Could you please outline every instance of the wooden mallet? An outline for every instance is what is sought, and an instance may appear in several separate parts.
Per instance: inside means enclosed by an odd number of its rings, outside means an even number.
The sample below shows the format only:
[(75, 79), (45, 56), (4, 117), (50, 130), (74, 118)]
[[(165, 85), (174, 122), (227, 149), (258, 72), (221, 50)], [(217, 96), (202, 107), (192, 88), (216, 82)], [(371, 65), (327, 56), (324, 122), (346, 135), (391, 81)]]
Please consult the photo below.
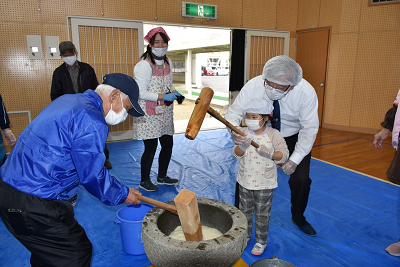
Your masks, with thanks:
[(173, 205), (167, 204), (150, 198), (140, 195), (136, 195), (137, 199), (141, 201), (155, 206), (166, 210), (174, 214), (178, 214), (177, 208)]
[(203, 237), (201, 224), (200, 217), (196, 195), (194, 192), (186, 190), (187, 189), (182, 189), (174, 199), (176, 207), (178, 211), (178, 214), (185, 237), (186, 241), (202, 241)]
[(201, 224), (196, 195), (194, 192), (188, 190), (182, 189), (174, 199), (176, 206), (158, 201), (141, 195), (137, 195), (137, 199), (141, 201), (155, 206), (166, 210), (174, 214), (178, 215), (186, 240), (187, 241), (202, 241), (203, 237)]
[[(238, 135), (247, 136), (242, 132), (238, 128), (231, 124), (210, 106), (210, 105), (214, 92), (210, 87), (204, 87), (195, 103), (195, 107), (194, 108), (191, 116), (188, 123), (185, 135), (185, 137), (191, 140), (195, 139), (200, 129), (206, 114), (208, 113), (215, 118), (224, 124)], [(259, 145), (254, 141), (250, 142), (255, 148), (259, 148)]]

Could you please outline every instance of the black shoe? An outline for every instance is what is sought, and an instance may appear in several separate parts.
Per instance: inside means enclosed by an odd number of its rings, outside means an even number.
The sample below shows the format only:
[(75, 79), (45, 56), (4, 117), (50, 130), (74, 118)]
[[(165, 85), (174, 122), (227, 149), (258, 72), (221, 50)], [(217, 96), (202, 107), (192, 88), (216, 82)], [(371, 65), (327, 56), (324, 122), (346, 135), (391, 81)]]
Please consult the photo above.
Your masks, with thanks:
[(164, 185), (174, 185), (179, 182), (177, 181), (179, 180), (171, 178), (167, 176), (163, 177), (165, 178), (157, 178), (157, 184)]
[(104, 165), (107, 169), (112, 169), (113, 166), (112, 165), (110, 161), (106, 159)]
[(140, 183), (139, 187), (147, 191), (152, 192), (157, 191), (159, 189), (158, 186), (154, 185), (150, 180), (146, 180), (148, 181), (142, 182)]
[(299, 227), (300, 230), (307, 235), (311, 236), (315, 236), (316, 234), (316, 232), (314, 228), (306, 221), (306, 224), (302, 226), (298, 226), (298, 224), (296, 224), (292, 219), (293, 224)]
[(76, 205), (77, 199), (77, 193), (75, 196), (68, 200), (67, 201), (74, 207)]

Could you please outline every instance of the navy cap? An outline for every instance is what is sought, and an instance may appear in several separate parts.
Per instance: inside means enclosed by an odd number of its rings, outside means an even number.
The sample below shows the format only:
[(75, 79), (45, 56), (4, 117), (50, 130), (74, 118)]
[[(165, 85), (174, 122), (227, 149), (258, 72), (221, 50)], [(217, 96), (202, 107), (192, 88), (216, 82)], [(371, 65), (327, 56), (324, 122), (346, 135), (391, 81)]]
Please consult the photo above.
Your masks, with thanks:
[(105, 75), (103, 79), (103, 83), (111, 86), (119, 90), (128, 96), (133, 108), (128, 111), (128, 114), (135, 117), (140, 117), (145, 114), (138, 103), (139, 95), (139, 88), (135, 80), (131, 77), (125, 74), (121, 73), (111, 73)]

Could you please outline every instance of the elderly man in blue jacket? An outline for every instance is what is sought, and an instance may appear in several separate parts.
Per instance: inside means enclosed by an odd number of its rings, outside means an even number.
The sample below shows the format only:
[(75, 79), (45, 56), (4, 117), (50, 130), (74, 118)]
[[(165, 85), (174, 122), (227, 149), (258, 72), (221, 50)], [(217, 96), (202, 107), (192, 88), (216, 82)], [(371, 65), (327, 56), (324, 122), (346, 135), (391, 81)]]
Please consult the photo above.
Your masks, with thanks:
[(145, 115), (137, 102), (139, 94), (138, 87), (133, 78), (121, 73), (106, 74), (103, 83), (94, 91), (90, 89), (82, 94), (68, 94), (58, 98), (45, 108), (28, 126), (20, 135), (15, 147), (0, 170), (0, 216), (8, 230), (31, 252), (31, 266), (90, 266), (92, 254), (92, 245), (83, 229), (74, 218), (74, 212), (69, 200), (76, 195), (80, 184), (88, 191), (106, 205), (114, 206), (122, 203), (139, 204), (137, 197), (140, 193), (133, 188), (129, 188), (110, 175), (108, 170), (104, 166), (105, 157), (103, 152), (110, 125), (115, 125), (125, 120), (128, 114), (137, 117)]

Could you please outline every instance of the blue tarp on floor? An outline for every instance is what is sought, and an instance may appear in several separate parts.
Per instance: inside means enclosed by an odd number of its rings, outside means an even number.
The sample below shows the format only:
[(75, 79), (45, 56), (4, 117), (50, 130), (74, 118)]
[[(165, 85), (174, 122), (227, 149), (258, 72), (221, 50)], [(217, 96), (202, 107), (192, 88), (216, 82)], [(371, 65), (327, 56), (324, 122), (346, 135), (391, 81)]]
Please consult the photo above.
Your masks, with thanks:
[[(400, 187), (353, 172), (313, 159), (310, 176), (313, 181), (307, 209), (305, 215), (317, 231), (317, 236), (311, 237), (305, 235), (291, 222), (290, 205), (290, 190), (287, 182), (289, 177), (279, 170), (278, 187), (274, 193), (267, 248), (262, 256), (253, 256), (250, 252), (255, 242), (254, 233), (242, 257), (245, 262), (250, 265), (256, 261), (276, 255), (281, 259), (298, 266), (400, 266), (400, 258), (387, 254), (384, 249), (390, 244), (398, 241), (400, 237)], [(193, 191), (200, 197), (217, 199), (230, 204), (234, 203), (235, 180), (239, 162), (231, 154), (233, 143), (228, 133), (222, 130), (199, 133), (195, 141), (188, 140), (182, 135), (174, 135), (174, 148), (168, 176), (179, 178), (180, 182), (175, 186), (160, 186), (160, 190), (152, 193), (141, 190), (144, 196), (165, 202), (173, 199), (182, 188)], [(91, 195), (82, 187), (78, 194), (78, 201), (75, 210), (76, 219), (85, 229), (94, 247), (93, 252), (92, 266), (133, 266), (142, 267), (151, 265), (146, 255), (136, 256), (128, 255), (122, 249), (119, 225), (115, 223), (116, 212), (125, 205), (114, 207), (107, 206)], [(114, 166), (110, 173), (129, 186), (137, 188), (140, 181), (140, 160), (143, 149), (142, 141), (122, 141), (108, 144), (110, 152), (110, 160)], [(29, 266), (30, 254), (7, 230), (0, 222), (0, 266)], [(151, 177), (154, 182), (157, 175), (157, 154), (153, 164)]]

